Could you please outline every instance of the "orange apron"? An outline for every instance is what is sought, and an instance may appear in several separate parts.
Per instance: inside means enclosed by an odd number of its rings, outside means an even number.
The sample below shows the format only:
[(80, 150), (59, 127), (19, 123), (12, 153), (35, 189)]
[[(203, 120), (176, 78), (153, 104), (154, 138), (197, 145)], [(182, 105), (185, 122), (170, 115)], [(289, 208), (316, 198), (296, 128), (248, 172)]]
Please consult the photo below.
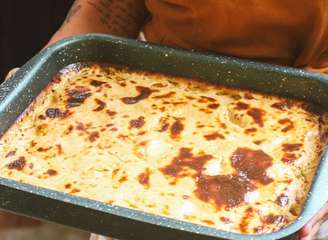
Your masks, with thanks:
[(144, 26), (145, 35), (148, 41), (162, 44), (213, 52), (232, 56), (297, 67), (328, 70), (328, 0), (246, 0), (145, 0), (148, 9), (152, 17)]

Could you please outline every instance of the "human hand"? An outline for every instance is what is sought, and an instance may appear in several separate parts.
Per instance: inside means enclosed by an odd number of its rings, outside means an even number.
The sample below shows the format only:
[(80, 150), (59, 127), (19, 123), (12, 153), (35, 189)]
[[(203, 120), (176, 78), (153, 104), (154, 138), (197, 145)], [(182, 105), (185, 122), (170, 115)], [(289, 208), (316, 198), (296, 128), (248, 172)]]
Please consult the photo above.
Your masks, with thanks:
[(326, 222), (324, 221), (328, 220), (328, 201), (313, 218), (300, 230), (299, 235), (299, 239), (302, 240), (310, 240), (314, 238), (323, 222)]
[(10, 70), (6, 77), (5, 76), (5, 80), (6, 80), (13, 76), (19, 69), (20, 68), (15, 68), (11, 70)]

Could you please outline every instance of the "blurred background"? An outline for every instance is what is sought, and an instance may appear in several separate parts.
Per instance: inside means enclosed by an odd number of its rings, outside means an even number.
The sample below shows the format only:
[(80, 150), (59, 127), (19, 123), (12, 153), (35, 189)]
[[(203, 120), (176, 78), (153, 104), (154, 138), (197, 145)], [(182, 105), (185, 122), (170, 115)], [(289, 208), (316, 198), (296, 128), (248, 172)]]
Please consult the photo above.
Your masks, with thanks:
[[(21, 66), (43, 48), (53, 34), (60, 26), (74, 0), (31, 0), (27, 1), (17, 0), (0, 0), (0, 84), (10, 69)], [(18, 220), (11, 215), (0, 213), (0, 240), (87, 240), (90, 234), (73, 229), (47, 223), (30, 222), (30, 220)], [(10, 227), (8, 227), (8, 222), (11, 222)]]
[(26, 62), (40, 50), (41, 50), (48, 41), (52, 35), (60, 26), (74, 0), (31, 0), (27, 1), (15, 0), (1, 0), (0, 5), (0, 82), (2, 81), (9, 70), (15, 67), (19, 67)]

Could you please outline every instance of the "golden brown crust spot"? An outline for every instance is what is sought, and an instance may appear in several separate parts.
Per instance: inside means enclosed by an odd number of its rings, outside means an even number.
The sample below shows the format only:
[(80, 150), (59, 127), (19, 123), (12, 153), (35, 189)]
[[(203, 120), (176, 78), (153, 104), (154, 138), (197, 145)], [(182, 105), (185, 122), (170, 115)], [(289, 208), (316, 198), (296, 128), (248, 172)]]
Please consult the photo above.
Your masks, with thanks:
[(13, 169), (18, 171), (22, 171), (24, 168), (26, 164), (26, 162), (25, 157), (19, 157), (18, 159), (12, 162), (7, 165), (8, 169), (13, 170)]
[(184, 129), (184, 125), (182, 123), (180, 119), (178, 119), (171, 125), (170, 132), (171, 132), (171, 136), (173, 139), (177, 139), (180, 135)]
[(264, 110), (257, 108), (252, 108), (247, 111), (247, 116), (248, 114), (251, 118), (252, 116), (253, 121), (261, 127), (265, 126), (264, 125), (264, 119), (263, 119), (266, 112)]
[(218, 139), (216, 138), (225, 139), (225, 136), (217, 132), (215, 132), (210, 134), (204, 135), (204, 138), (209, 141), (214, 140)]
[(147, 168), (148, 169), (144, 169), (146, 170), (138, 175), (138, 180), (140, 184), (147, 188), (149, 188), (150, 184), (150, 175), (151, 173), (149, 169)]

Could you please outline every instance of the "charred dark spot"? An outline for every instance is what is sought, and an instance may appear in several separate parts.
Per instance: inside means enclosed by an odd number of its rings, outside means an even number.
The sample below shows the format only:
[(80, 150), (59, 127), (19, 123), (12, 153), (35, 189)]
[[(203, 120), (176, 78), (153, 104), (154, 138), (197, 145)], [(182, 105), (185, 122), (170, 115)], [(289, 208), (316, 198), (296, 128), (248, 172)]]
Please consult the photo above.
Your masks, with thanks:
[(282, 194), (278, 196), (275, 202), (280, 206), (283, 207), (287, 205), (288, 205), (289, 201), (289, 200), (288, 196), (287, 196), (283, 194)]
[(112, 172), (112, 178), (114, 179), (118, 173), (120, 169), (114, 169)]
[(130, 83), (135, 84), (137, 84), (137, 82), (133, 80), (130, 80)]
[(287, 180), (282, 181), (286, 183), (288, 184), (291, 184), (292, 182), (292, 180), (291, 179), (287, 179)]
[(184, 170), (186, 167), (194, 170), (197, 172), (201, 172), (205, 163), (213, 158), (213, 156), (202, 153), (195, 157), (190, 148), (181, 148), (178, 156), (174, 158), (170, 165), (167, 166), (161, 169), (161, 170), (164, 174), (169, 176), (176, 177), (184, 176)]
[(109, 130), (113, 132), (119, 131), (118, 130), (118, 128), (116, 127), (114, 127)]
[(117, 112), (109, 110), (106, 110), (106, 112), (110, 117), (111, 115), (111, 117), (116, 115), (117, 113)]
[(106, 82), (101, 81), (97, 80), (91, 80), (90, 82), (90, 86), (91, 85), (95, 87), (98, 87), (106, 83)]
[(259, 145), (264, 141), (262, 140), (257, 140), (253, 142), (255, 143), (253, 144)]
[(211, 109), (216, 109), (221, 105), (217, 103), (211, 103), (213, 104), (209, 104), (207, 107)]
[(249, 134), (257, 132), (257, 129), (255, 128), (247, 128), (249, 129), (245, 129), (244, 132), (244, 133), (248, 135)]
[(151, 95), (153, 91), (150, 88), (141, 86), (137, 86), (136, 89), (139, 93), (140, 94), (135, 97), (125, 97), (121, 99), (123, 103), (128, 104), (135, 104), (142, 100), (147, 98)]
[(133, 128), (140, 128), (144, 126), (145, 122), (145, 118), (141, 116), (142, 117), (137, 118), (139, 119), (134, 119), (130, 121), (130, 129)]
[(208, 109), (202, 108), (200, 108), (199, 111), (209, 114), (214, 112)]
[(282, 119), (278, 121), (279, 124), (286, 125), (286, 127), (285, 127), (280, 131), (284, 132), (287, 132), (293, 129), (294, 128), (294, 124), (293, 121), (289, 120), (291, 119), (285, 118), (287, 119)]
[(201, 103), (216, 102), (216, 99), (215, 99), (211, 97), (204, 96), (200, 96), (200, 99), (197, 101)]
[(66, 131), (66, 133), (67, 135), (71, 133), (72, 132), (74, 128), (73, 125), (69, 125)]
[(63, 153), (61, 144), (56, 144), (57, 152), (60, 156), (62, 153)]
[(45, 113), (48, 118), (53, 118), (51, 119), (58, 118), (62, 118), (66, 116), (68, 114), (64, 112), (59, 111), (61, 110), (57, 108), (48, 108)]
[(30, 146), (33, 147), (37, 145), (37, 144), (33, 139), (30, 143)]
[(233, 222), (228, 218), (226, 217), (220, 217), (220, 219), (222, 222), (228, 224)]
[(168, 122), (164, 122), (162, 125), (160, 130), (158, 131), (162, 132), (165, 132), (169, 127), (169, 123)]
[(169, 104), (172, 105), (176, 106), (179, 105), (185, 104), (188, 102), (182, 101), (165, 101), (161, 103), (164, 103), (162, 104), (169, 105)]
[(281, 110), (281, 111), (290, 109), (292, 106), (292, 102), (287, 100), (283, 100), (285, 101), (282, 101), (272, 104), (271, 107), (274, 108)]
[(261, 150), (252, 150), (248, 148), (239, 148), (231, 155), (231, 161), (232, 165), (238, 172), (240, 176), (244, 176), (252, 180), (258, 181), (263, 184), (269, 184), (273, 180), (266, 175), (266, 171), (272, 164), (273, 159), (267, 154)]
[(175, 121), (172, 125), (170, 129), (171, 133), (171, 137), (175, 139), (175, 138), (179, 137), (179, 136), (184, 129), (184, 126), (179, 119)]
[(66, 183), (64, 187), (66, 188), (64, 189), (67, 189), (71, 188), (72, 185), (69, 183), (67, 185)]
[[(109, 84), (107, 83), (104, 84), (105, 87), (110, 89), (111, 88), (113, 87)], [(105, 92), (105, 94), (106, 94), (106, 93)]]
[(289, 164), (295, 162), (293, 161), (297, 160), (297, 156), (293, 153), (285, 153), (282, 158), (282, 161)]
[(90, 142), (92, 142), (96, 141), (99, 137), (99, 132), (97, 131), (92, 132), (90, 133), (88, 138)]
[(46, 174), (48, 174), (50, 176), (56, 176), (58, 173), (56, 170), (50, 169), (48, 170), (47, 170)]
[(40, 147), (36, 150), (39, 152), (46, 152), (52, 148), (51, 146), (47, 147), (43, 148), (45, 147)]
[(167, 86), (167, 84), (159, 83), (156, 83), (152, 84), (152, 87), (161, 88), (163, 88)]
[(249, 223), (252, 218), (254, 214), (254, 211), (252, 207), (248, 207), (245, 211), (244, 216), (242, 218), (240, 223), (239, 224), (239, 228), (242, 234), (243, 233), (248, 233), (248, 227)]
[(230, 97), (235, 100), (240, 100), (242, 97), (238, 94), (228, 94), (229, 96)]
[(245, 102), (237, 102), (235, 107), (234, 108), (234, 109), (239, 110), (245, 110), (249, 108), (249, 104), (243, 103)]
[(265, 126), (264, 125), (263, 120), (264, 114), (265, 116), (265, 111), (261, 109), (256, 108), (252, 108), (247, 111), (247, 114), (253, 118), (254, 122), (260, 126), (261, 127)]
[(218, 138), (225, 139), (224, 135), (221, 134), (217, 132), (214, 132), (214, 133), (206, 135), (204, 135), (204, 138), (209, 141), (214, 140), (216, 140)]
[(226, 175), (218, 175), (216, 176), (200, 176), (196, 182), (197, 188), (195, 191), (196, 196), (201, 200), (205, 202), (214, 202), (218, 210), (222, 207), (231, 208), (239, 205), (244, 202), (244, 197), (246, 193), (254, 189), (254, 185), (246, 178), (240, 176)]
[(177, 93), (172, 91), (170, 92), (162, 95), (158, 95), (153, 97), (154, 99), (158, 99), (169, 98), (175, 95)]
[(298, 151), (302, 148), (303, 144), (283, 144), (282, 147), (283, 151), (288, 152)]
[(148, 143), (148, 141), (143, 141), (138, 144), (140, 146), (146, 146)]
[(7, 165), (8, 169), (13, 170), (13, 169), (19, 171), (23, 170), (26, 164), (26, 162), (25, 157), (19, 157), (18, 159), (12, 162)]
[(246, 92), (244, 95), (244, 98), (248, 100), (254, 99), (253, 95), (250, 93)]
[(220, 123), (220, 127), (224, 129), (227, 129), (227, 125), (224, 123)]
[(263, 219), (263, 222), (266, 224), (274, 224), (278, 226), (281, 226), (287, 224), (289, 221), (287, 216), (281, 215), (275, 215), (271, 214), (267, 216), (266, 215)]
[(118, 84), (122, 87), (126, 87), (128, 85), (124, 82), (122, 82)]
[(140, 131), (139, 133), (138, 131), (138, 136), (141, 136), (146, 134), (148, 132), (146, 131)]
[(7, 158), (14, 156), (16, 154), (16, 150), (14, 150), (9, 152), (4, 156)]
[(209, 220), (202, 220), (203, 223), (210, 225), (215, 225), (215, 223), (213, 221)]
[(146, 187), (150, 187), (149, 186), (150, 173), (151, 173), (149, 169), (147, 167), (144, 172), (138, 175), (138, 180), (140, 184)]
[(38, 119), (43, 120), (47, 119), (46, 118), (44, 115), (40, 115), (39, 114)]
[(120, 134), (117, 136), (119, 139), (126, 140), (130, 137), (128, 135)]
[(191, 96), (186, 96), (186, 98), (190, 100), (194, 100), (195, 98)]
[(98, 106), (97, 108), (92, 111), (99, 111), (103, 110), (106, 106), (106, 103), (101, 100), (96, 98), (95, 101)]
[(81, 131), (85, 131), (86, 129), (85, 125), (83, 123), (79, 122), (76, 127), (77, 130)]
[(87, 88), (79, 88), (75, 89), (68, 91), (68, 96), (69, 96), (67, 100), (67, 106), (70, 107), (76, 107), (81, 105), (86, 99), (92, 95), (89, 89)]
[(257, 227), (256, 227), (253, 229), (254, 233), (259, 234), (263, 232), (263, 226), (259, 226)]

